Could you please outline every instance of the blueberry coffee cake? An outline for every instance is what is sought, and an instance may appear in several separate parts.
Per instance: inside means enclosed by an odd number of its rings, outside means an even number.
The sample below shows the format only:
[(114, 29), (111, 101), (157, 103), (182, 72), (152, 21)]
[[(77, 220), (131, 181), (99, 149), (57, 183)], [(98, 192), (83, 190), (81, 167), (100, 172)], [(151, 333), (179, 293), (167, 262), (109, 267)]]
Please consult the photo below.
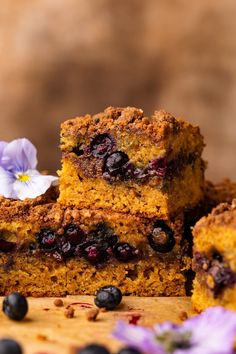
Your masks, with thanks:
[(67, 205), (74, 205), (80, 208), (104, 209), (146, 217), (158, 217), (162, 219), (168, 219), (170, 215), (174, 215), (194, 206), (199, 202), (203, 195), (204, 175), (205, 165), (201, 157), (204, 143), (198, 128), (180, 119), (175, 118), (164, 111), (157, 111), (150, 117), (146, 117), (141, 109), (129, 107), (123, 108), (108, 107), (104, 112), (93, 116), (87, 115), (66, 121), (62, 125), (61, 134), (62, 168), (60, 172), (60, 192), (59, 203)]
[(183, 217), (179, 216), (167, 221), (157, 218), (151, 219), (100, 210), (79, 209), (75, 207), (66, 207), (56, 202), (42, 203), (32, 200), (18, 201), (0, 198), (0, 293), (5, 294), (14, 291), (18, 291), (25, 295), (40, 296), (59, 296), (67, 294), (94, 294), (96, 289), (108, 283), (119, 287), (124, 294), (134, 294), (144, 296), (162, 295), (169, 296), (185, 295), (185, 274), (190, 266), (190, 259), (187, 255), (187, 241), (183, 239)]
[(210, 181), (205, 182), (204, 192), (202, 200), (192, 209), (187, 211), (185, 214), (185, 224), (187, 232), (191, 231), (190, 228), (194, 226), (198, 220), (200, 220), (203, 216), (207, 216), (212, 210), (214, 208), (221, 203), (232, 203), (232, 201), (236, 196), (236, 182), (231, 181), (231, 180), (227, 178), (217, 183), (214, 183)]
[(1, 197), (0, 200), (0, 294), (5, 294), (17, 291), (25, 295), (40, 296), (58, 296), (66, 294), (66, 287), (65, 264), (62, 262), (58, 262), (52, 257), (48, 257), (47, 252), (39, 252), (42, 244), (49, 248), (55, 237), (53, 230), (59, 229), (63, 220), (63, 211), (56, 202), (42, 203), (42, 198), (30, 199), (23, 201), (12, 200)]
[(226, 308), (236, 310), (236, 198), (231, 204), (223, 203), (216, 207), (207, 217), (203, 217), (195, 226), (193, 230), (193, 240), (194, 244), (193, 251), (193, 268), (196, 273), (192, 298), (193, 304), (196, 310), (200, 311), (210, 306), (219, 305), (225, 306)]

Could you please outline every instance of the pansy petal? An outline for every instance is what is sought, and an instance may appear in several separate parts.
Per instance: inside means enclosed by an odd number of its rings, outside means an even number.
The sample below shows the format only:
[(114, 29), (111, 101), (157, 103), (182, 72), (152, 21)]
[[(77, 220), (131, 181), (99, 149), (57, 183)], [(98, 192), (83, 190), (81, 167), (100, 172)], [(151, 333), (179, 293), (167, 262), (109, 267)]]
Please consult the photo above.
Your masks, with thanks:
[(6, 169), (10, 171), (19, 172), (19, 171), (24, 172), (30, 169), (35, 169), (37, 165), (37, 151), (33, 144), (26, 138), (21, 138), (23, 139), (18, 139), (14, 140), (7, 144), (3, 151), (2, 158), (2, 166)]
[(1, 195), (7, 198), (14, 198), (16, 197), (13, 190), (14, 177), (10, 172), (6, 171), (1, 167), (0, 168), (0, 195)]
[(58, 179), (58, 178), (53, 176), (47, 175), (42, 175), (36, 171), (34, 172), (31, 171), (30, 177), (28, 181), (24, 182), (23, 182), (18, 179), (16, 179), (13, 185), (13, 189), (17, 197), (17, 199), (23, 200), (27, 198), (34, 198), (43, 194), (48, 190), (51, 185), (55, 183)]
[(4, 148), (8, 145), (8, 143), (4, 141), (0, 141), (0, 164), (1, 166), (1, 161), (3, 153)]
[(232, 351), (233, 342), (236, 335), (236, 313), (226, 310), (222, 307), (212, 307), (205, 311), (200, 315), (189, 319), (183, 323), (182, 330), (185, 331), (192, 331), (192, 337), (191, 341), (192, 345), (191, 349), (187, 350), (180, 350), (176, 351), (176, 354), (210, 354), (230, 354)]
[(118, 321), (115, 328), (113, 332), (113, 336), (118, 339), (124, 342), (125, 344), (138, 349), (143, 353), (160, 354), (164, 354), (162, 349), (155, 340), (155, 334), (152, 330), (139, 326), (128, 324), (122, 321)]

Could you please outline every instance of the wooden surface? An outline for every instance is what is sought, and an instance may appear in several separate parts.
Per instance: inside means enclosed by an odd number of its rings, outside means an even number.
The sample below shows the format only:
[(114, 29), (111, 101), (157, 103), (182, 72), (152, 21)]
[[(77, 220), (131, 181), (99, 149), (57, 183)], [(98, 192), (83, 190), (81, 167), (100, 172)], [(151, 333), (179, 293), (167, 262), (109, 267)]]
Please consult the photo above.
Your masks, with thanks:
[[(64, 303), (64, 307), (55, 307), (53, 298), (29, 298), (29, 311), (25, 319), (21, 322), (16, 322), (9, 320), (1, 311), (0, 316), (0, 337), (11, 337), (17, 340), (22, 344), (25, 354), (72, 354), (74, 345), (78, 347), (93, 342), (99, 342), (108, 346), (114, 352), (122, 345), (111, 337), (111, 333), (117, 320), (124, 320), (128, 322), (136, 322), (141, 325), (150, 326), (156, 323), (168, 320), (176, 322), (180, 322), (182, 312), (186, 311), (189, 316), (191, 313), (191, 304), (189, 298), (152, 298), (124, 297), (122, 303), (117, 310), (108, 312), (99, 313), (97, 320), (95, 322), (91, 322), (86, 319), (86, 315), (89, 310), (94, 307), (93, 302), (93, 297), (85, 296), (69, 296), (63, 299)], [(73, 307), (75, 311), (75, 318), (66, 318), (64, 313), (67, 306)]]

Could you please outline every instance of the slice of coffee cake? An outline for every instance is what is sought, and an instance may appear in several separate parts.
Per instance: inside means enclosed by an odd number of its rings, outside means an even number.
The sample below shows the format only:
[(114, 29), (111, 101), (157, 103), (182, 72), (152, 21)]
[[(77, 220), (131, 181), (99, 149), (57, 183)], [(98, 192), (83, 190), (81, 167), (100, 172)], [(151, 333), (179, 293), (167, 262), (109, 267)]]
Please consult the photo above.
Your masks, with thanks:
[(167, 221), (158, 218), (150, 219), (124, 214), (97, 210), (78, 209), (74, 207), (65, 207), (57, 203), (36, 204), (29, 200), (23, 201), (15, 201), (2, 198), (0, 202), (0, 291), (2, 295), (14, 291), (18, 291), (26, 295), (39, 296), (57, 296), (67, 294), (93, 294), (101, 286), (109, 284), (118, 286), (124, 294), (134, 294), (144, 296), (179, 296), (185, 294), (185, 274), (191, 263), (187, 255), (187, 241), (183, 239), (183, 217), (179, 216)]
[(163, 111), (155, 112), (152, 117), (145, 117), (142, 110), (130, 107), (122, 108), (109, 107), (104, 112), (92, 116), (88, 115), (69, 120), (63, 123), (61, 133), (62, 169), (59, 173), (60, 177), (60, 193), (59, 202), (66, 205), (74, 205), (80, 208), (104, 209), (146, 217), (158, 217), (166, 220), (172, 215), (195, 206), (203, 196), (204, 172), (205, 165), (201, 157), (204, 144), (198, 128)]
[(196, 272), (196, 277), (194, 281), (194, 286), (192, 300), (194, 307), (199, 311), (203, 310), (210, 306), (219, 305), (225, 306), (226, 308), (236, 310), (236, 199), (234, 199), (231, 205), (226, 203), (221, 204), (213, 210), (211, 214), (201, 219), (196, 225), (193, 230), (194, 242), (194, 251), (193, 268)]

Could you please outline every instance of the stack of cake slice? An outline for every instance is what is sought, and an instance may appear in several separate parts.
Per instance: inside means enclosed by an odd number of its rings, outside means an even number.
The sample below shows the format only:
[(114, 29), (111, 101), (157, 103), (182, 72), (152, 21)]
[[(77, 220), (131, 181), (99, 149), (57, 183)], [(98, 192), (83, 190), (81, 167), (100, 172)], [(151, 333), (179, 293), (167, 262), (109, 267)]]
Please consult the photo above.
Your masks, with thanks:
[(2, 271), (0, 272), (1, 294), (16, 290), (28, 295), (35, 295), (94, 294), (97, 288), (109, 283), (118, 286), (124, 294), (133, 294), (143, 296), (176, 296), (185, 295), (186, 274), (192, 262), (188, 254), (188, 241), (184, 235), (184, 213), (195, 207), (203, 197), (204, 177), (204, 163), (201, 157), (204, 143), (198, 128), (163, 111), (155, 112), (151, 118), (145, 117), (142, 110), (134, 108), (109, 108), (101, 113), (93, 116), (88, 115), (69, 120), (62, 124), (61, 138), (62, 168), (60, 172), (60, 193), (58, 201), (46, 197), (35, 200), (18, 201), (0, 200), (0, 257)]
[[(155, 112), (152, 117), (145, 117), (142, 110), (130, 107), (124, 108), (109, 107), (102, 113), (93, 116), (89, 115), (69, 120), (62, 124), (61, 136), (62, 166), (60, 173), (60, 192), (59, 203), (67, 208), (68, 222), (74, 222), (87, 215), (88, 228), (94, 230), (90, 248), (87, 252), (92, 257), (72, 257), (68, 264), (68, 286), (69, 292), (93, 293), (99, 286), (110, 283), (119, 287), (125, 294), (134, 294), (146, 296), (177, 295), (185, 295), (185, 274), (190, 266), (190, 259), (187, 255), (188, 242), (184, 237), (184, 212), (196, 206), (203, 196), (204, 178), (204, 163), (201, 157), (204, 144), (198, 128), (163, 111)], [(110, 244), (107, 239), (111, 234), (115, 238)], [(71, 219), (76, 212), (77, 216)], [(93, 255), (95, 260), (91, 262)]]

